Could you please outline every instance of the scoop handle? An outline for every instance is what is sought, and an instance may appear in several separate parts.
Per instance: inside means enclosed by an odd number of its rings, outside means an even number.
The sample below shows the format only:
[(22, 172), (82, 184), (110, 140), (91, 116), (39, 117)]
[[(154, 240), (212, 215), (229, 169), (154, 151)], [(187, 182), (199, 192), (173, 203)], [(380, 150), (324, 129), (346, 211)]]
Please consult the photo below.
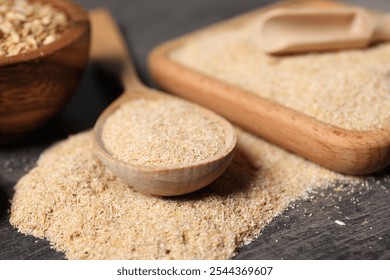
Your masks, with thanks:
[(112, 72), (115, 76), (119, 78), (122, 84), (126, 90), (139, 88), (143, 87), (137, 75), (132, 59), (129, 54), (127, 47), (119, 30), (115, 21), (107, 10), (103, 8), (95, 8), (90, 13), (90, 20), (95, 24), (92, 24), (92, 30), (91, 43), (90, 56), (93, 62), (104, 65), (104, 68)]
[(375, 19), (377, 24), (372, 39), (373, 42), (378, 42), (389, 41), (390, 39), (390, 15), (386, 13), (387, 14), (383, 13), (376, 12), (378, 13), (373, 13), (372, 15)]

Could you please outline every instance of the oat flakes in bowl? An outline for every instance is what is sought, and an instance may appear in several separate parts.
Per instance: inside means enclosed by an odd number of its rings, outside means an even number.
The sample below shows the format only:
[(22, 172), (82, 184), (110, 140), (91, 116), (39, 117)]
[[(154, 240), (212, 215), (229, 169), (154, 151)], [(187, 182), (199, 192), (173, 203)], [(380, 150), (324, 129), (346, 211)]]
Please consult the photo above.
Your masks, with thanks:
[(70, 1), (64, 0), (38, 0), (34, 1), (20, 0), (2, 0), (0, 4), (0, 123), (0, 143), (12, 140), (29, 131), (42, 125), (58, 113), (66, 103), (75, 90), (81, 77), (88, 59), (90, 28), (88, 16), (84, 9)]

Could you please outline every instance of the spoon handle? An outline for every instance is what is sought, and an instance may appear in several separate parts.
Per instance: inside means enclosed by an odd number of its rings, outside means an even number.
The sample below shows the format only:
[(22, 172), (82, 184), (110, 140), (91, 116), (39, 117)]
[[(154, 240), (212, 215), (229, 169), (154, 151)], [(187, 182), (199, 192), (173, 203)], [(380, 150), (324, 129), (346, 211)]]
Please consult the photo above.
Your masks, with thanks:
[(129, 54), (126, 45), (114, 20), (108, 11), (103, 8), (99, 8), (90, 12), (90, 18), (99, 23), (99, 30), (97, 30), (96, 26), (92, 25), (92, 30), (91, 43), (90, 56), (93, 61), (104, 66), (104, 68), (110, 71), (119, 78), (123, 86), (127, 91), (131, 89), (144, 88), (138, 77), (132, 59)]

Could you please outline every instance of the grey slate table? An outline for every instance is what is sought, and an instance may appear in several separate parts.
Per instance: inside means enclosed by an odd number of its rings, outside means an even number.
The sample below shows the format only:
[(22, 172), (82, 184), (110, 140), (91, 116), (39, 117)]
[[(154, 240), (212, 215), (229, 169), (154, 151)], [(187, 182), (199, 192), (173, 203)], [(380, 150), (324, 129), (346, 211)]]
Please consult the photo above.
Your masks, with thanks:
[[(312, 195), (311, 199), (299, 201), (270, 223), (259, 238), (247, 246), (239, 250), (236, 259), (390, 259), (390, 168), (370, 177), (368, 185), (356, 187), (353, 192), (335, 192), (330, 190)], [(61, 114), (45, 126), (20, 141), (0, 147), (0, 259), (63, 259), (64, 255), (51, 249), (48, 242), (18, 233), (9, 223), (9, 202), (13, 194), (13, 187), (19, 178), (33, 167), (40, 153), (51, 144), (72, 134), (92, 127), (98, 115), (120, 92), (119, 86), (96, 71), (94, 67), (89, 65), (82, 81), (72, 100)], [(146, 60), (148, 52), (155, 46), (167, 40), (230, 17), (272, 2), (264, 0), (129, 0), (106, 1), (102, 0), (77, 0), (87, 9), (103, 5), (109, 8), (120, 25), (132, 52), (140, 77), (147, 85), (154, 86), (147, 71)], [(390, 4), (387, 0), (363, 1), (350, 1), (352, 2), (390, 10)], [(334, 220), (344, 221), (347, 226), (338, 226)]]

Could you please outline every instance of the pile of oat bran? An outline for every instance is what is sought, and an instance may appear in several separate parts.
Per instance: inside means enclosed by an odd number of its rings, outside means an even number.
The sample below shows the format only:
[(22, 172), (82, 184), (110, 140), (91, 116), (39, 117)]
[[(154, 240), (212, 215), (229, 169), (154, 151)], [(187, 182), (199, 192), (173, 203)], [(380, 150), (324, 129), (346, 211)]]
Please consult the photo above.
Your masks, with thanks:
[(224, 259), (231, 258), (238, 247), (249, 242), (259, 234), (262, 228), (287, 207), (294, 200), (305, 196), (310, 190), (330, 186), (337, 180), (352, 181), (353, 177), (346, 177), (327, 170), (265, 142), (245, 132), (238, 131), (239, 140), (237, 153), (230, 168), (216, 182), (196, 193), (174, 198), (163, 198), (144, 195), (127, 186), (106, 169), (95, 157), (91, 132), (86, 132), (73, 136), (49, 149), (42, 154), (36, 167), (21, 179), (16, 186), (11, 209), (11, 223), (22, 232), (50, 240), (55, 249), (64, 251), (68, 259)]

